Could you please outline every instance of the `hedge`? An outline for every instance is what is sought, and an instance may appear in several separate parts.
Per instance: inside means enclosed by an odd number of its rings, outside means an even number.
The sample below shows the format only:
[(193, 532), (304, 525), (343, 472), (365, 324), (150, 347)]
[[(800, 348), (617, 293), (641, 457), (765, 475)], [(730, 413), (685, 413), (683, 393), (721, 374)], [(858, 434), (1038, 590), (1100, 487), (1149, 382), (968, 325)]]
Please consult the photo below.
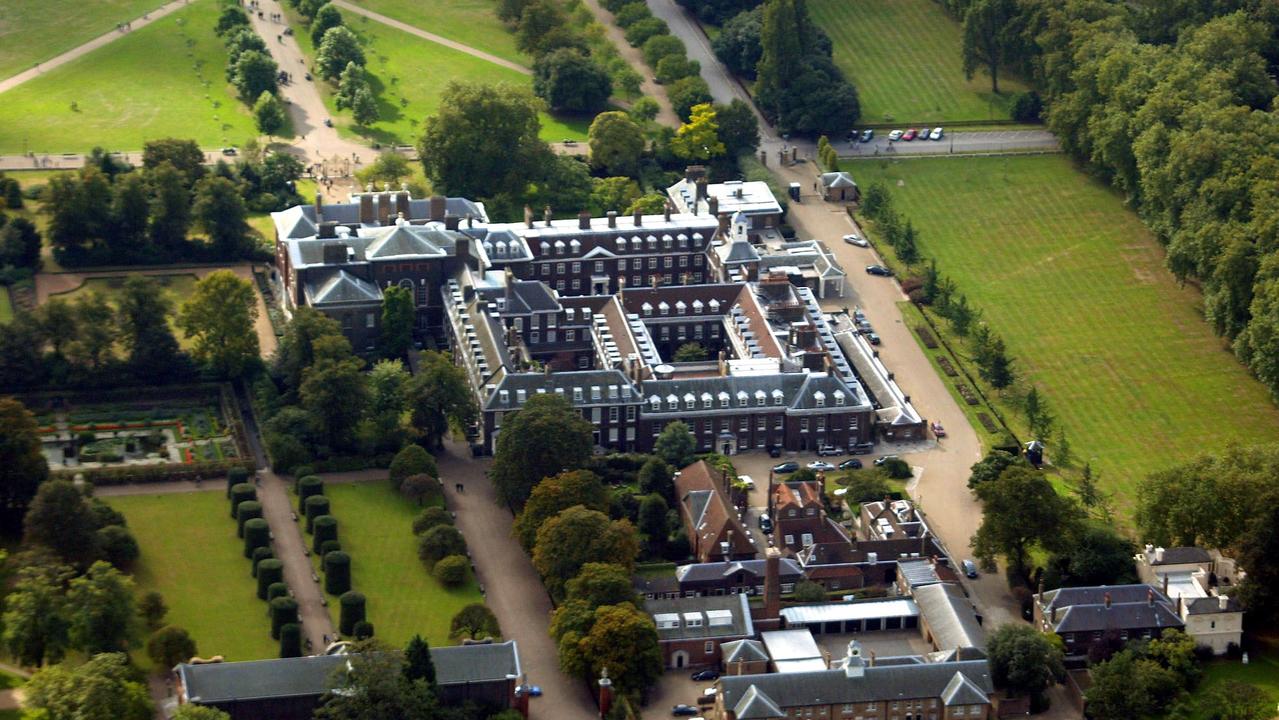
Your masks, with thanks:
[(331, 515), (324, 515), (316, 518), (313, 524), (312, 533), (313, 544), (312, 545), (312, 551), (318, 553), (323, 546), (324, 542), (332, 540), (338, 540), (338, 523), (336, 518)]
[(257, 583), (257, 597), (262, 600), (267, 600), (270, 586), (277, 583), (283, 583), (283, 562), (273, 557), (262, 561), (258, 564)]
[(280, 643), (280, 657), (284, 658), (301, 657), (302, 653), (301, 626), (296, 623), (290, 623), (282, 626), (279, 631)]
[(342, 550), (342, 546), (339, 540), (329, 540), (322, 543), (319, 553), (323, 557), (334, 551), (338, 551)]
[(255, 500), (247, 500), (240, 503), (236, 508), (237, 530), (237, 536), (242, 538), (244, 525), (248, 520), (256, 518), (263, 518), (262, 504)]
[(255, 518), (245, 522), (244, 533), (244, 557), (251, 559), (254, 550), (259, 547), (270, 547), (270, 530), (267, 521), (261, 518)]
[(367, 621), (361, 621), (354, 624), (353, 633), (356, 640), (366, 640), (374, 637), (374, 627), (372, 623)]
[(288, 596), (288, 589), (286, 584), (282, 582), (277, 582), (271, 584), (267, 589), (267, 600), (268, 602), (278, 597)]
[(237, 510), (240, 503), (243, 502), (257, 499), (255, 486), (247, 483), (239, 483), (231, 488), (230, 493), (230, 515), (233, 519), (237, 517)]
[(358, 623), (366, 620), (366, 599), (364, 595), (355, 591), (348, 591), (339, 598), (340, 609), (339, 632), (343, 635), (352, 636), (354, 632), (354, 626)]
[(323, 485), (323, 481), (320, 477), (313, 475), (309, 475), (299, 479), (297, 486), (297, 491), (299, 498), (298, 510), (304, 513), (306, 500), (310, 497), (318, 495), (323, 495), (324, 490)]
[(273, 551), (268, 547), (258, 547), (253, 550), (252, 557), (252, 565), (251, 576), (257, 578), (258, 566), (262, 560), (274, 558)]
[(248, 470), (242, 467), (236, 467), (228, 471), (226, 476), (227, 484), (227, 497), (229, 498), (231, 494), (231, 490), (236, 484), (248, 482), (249, 473)]
[(335, 551), (324, 554), (323, 561), (325, 580), (325, 592), (331, 595), (339, 596), (351, 590), (351, 558), (347, 553), (340, 551)]
[(446, 587), (457, 587), (465, 581), (469, 561), (465, 556), (454, 554), (446, 557), (437, 562), (433, 568), (432, 573), (436, 580)]
[(299, 623), (298, 612), (298, 603), (292, 598), (286, 596), (276, 598), (270, 601), (271, 635), (273, 639), (279, 639), (282, 626), (288, 624), (295, 624)]
[(100, 487), (134, 484), (223, 479), (232, 468), (240, 468), (248, 470), (254, 467), (253, 461), (244, 459), (225, 459), (185, 464), (170, 463), (166, 464), (130, 465), (93, 468), (80, 467), (61, 469), (51, 469), (50, 478), (72, 480), (81, 474), (85, 481)]
[(326, 515), (331, 515), (329, 498), (322, 495), (313, 495), (306, 498), (304, 503), (305, 525), (306, 532), (310, 533), (313, 532), (313, 523), (315, 518)]

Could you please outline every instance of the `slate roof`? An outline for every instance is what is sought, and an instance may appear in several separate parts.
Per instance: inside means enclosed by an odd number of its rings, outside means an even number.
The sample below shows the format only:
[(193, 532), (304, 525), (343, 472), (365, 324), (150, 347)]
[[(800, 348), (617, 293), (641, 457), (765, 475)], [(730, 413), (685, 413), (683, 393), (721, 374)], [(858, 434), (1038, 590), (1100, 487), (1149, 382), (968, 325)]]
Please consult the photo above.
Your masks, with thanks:
[(961, 705), (974, 705), (988, 702), (988, 696), (982, 689), (968, 677), (962, 673), (956, 672), (942, 693), (941, 697), (944, 705), (948, 706)]
[(717, 478), (720, 471), (712, 469), (705, 461), (700, 460), (680, 470), (674, 481), (682, 512), (682, 517), (694, 543), (695, 554), (704, 559), (712, 555), (723, 554), (719, 542), (730, 542), (727, 555), (754, 554), (757, 550), (751, 542), (751, 536), (728, 503), (728, 499), (721, 493)]
[(915, 588), (913, 596), (932, 633), (935, 645), (940, 649), (950, 650), (966, 647), (984, 647), (985, 639), (984, 631), (977, 618), (974, 608), (958, 586), (948, 583), (942, 583)]
[(1194, 564), (1211, 562), (1211, 557), (1207, 551), (1198, 547), (1177, 547), (1163, 549), (1162, 560), (1158, 561), (1154, 560), (1154, 552), (1148, 555), (1149, 562), (1152, 566), (1182, 564)]
[(1188, 615), (1196, 615), (1241, 612), (1243, 606), (1233, 597), (1228, 597), (1226, 608), (1221, 608), (1219, 595), (1185, 600), (1185, 607)]
[(745, 241), (734, 241), (729, 244), (726, 256), (724, 258), (724, 263), (733, 263), (756, 262), (760, 260), (760, 255), (750, 243)]
[(784, 717), (785, 713), (780, 709), (772, 699), (763, 694), (757, 687), (751, 686), (746, 690), (741, 699), (734, 707), (734, 713), (738, 720), (750, 720), (760, 718), (773, 718)]
[(946, 556), (932, 536), (922, 538), (896, 538), (888, 540), (876, 540), (858, 541), (854, 543), (818, 543), (806, 549), (798, 555), (799, 562), (808, 569), (831, 565), (868, 563), (868, 553), (877, 553), (877, 563), (896, 562), (902, 559), (910, 559), (911, 554), (918, 553), (920, 557), (927, 557), (931, 555)]
[(514, 679), (520, 677), (521, 671), (516, 642), (512, 640), (502, 643), (433, 647), (429, 649), (436, 668), (437, 682), (441, 685), (445, 685)]
[(505, 315), (525, 315), (537, 312), (556, 312), (561, 309), (561, 305), (555, 295), (545, 283), (539, 281), (519, 280), (508, 283), (505, 299), (505, 307), (502, 312)]
[[(1053, 608), (1058, 609), (1055, 632), (1091, 632), (1111, 630), (1136, 630), (1160, 628), (1183, 628), (1184, 623), (1173, 610), (1172, 602), (1159, 590), (1151, 585), (1133, 584), (1133, 585), (1063, 588), (1046, 593), (1041, 604), (1045, 617), (1051, 623)], [(1110, 594), (1110, 607), (1106, 606), (1105, 597)]]
[(857, 187), (857, 184), (847, 172), (840, 171), (838, 172), (830, 172), (821, 174), (821, 182), (823, 186), (830, 188), (834, 188)]
[(921, 559), (903, 560), (898, 561), (898, 571), (900, 576), (909, 588), (917, 588), (942, 582), (935, 565), (929, 558), (919, 558)]
[[(660, 641), (733, 637), (752, 637), (755, 633), (747, 595), (743, 594), (730, 595), (651, 599), (644, 601), (645, 610), (657, 620), (661, 616), (679, 615), (678, 627), (664, 627), (659, 621), (657, 632)], [(696, 614), (701, 621), (700, 626), (690, 627), (687, 622), (689, 614)], [(728, 623), (711, 624), (713, 614), (727, 619)]]
[(1149, 591), (1154, 591), (1157, 602), (1172, 603), (1159, 589), (1151, 585), (1138, 583), (1125, 585), (1105, 586), (1067, 587), (1045, 592), (1043, 596), (1043, 606), (1046, 612), (1055, 607), (1061, 609), (1074, 605), (1102, 605), (1108, 593), (1111, 598), (1112, 604), (1147, 603)]
[(366, 239), (364, 255), (368, 260), (406, 257), (443, 257), (453, 254), (456, 241), (453, 232), (418, 226), (397, 225), (386, 228), (379, 228), (376, 232), (362, 234)]
[[(687, 583), (702, 582), (712, 582), (742, 570), (758, 578), (762, 582), (765, 575), (765, 560), (761, 559), (747, 560), (689, 564), (676, 567), (675, 574), (678, 581)], [(779, 579), (784, 582), (793, 581), (803, 576), (803, 570), (795, 560), (790, 558), (780, 558)]]
[(769, 657), (761, 641), (750, 639), (725, 642), (721, 646), (721, 651), (723, 658), (723, 662), (743, 662), (768, 661)]
[[(506, 374), (489, 394), (484, 406), (485, 411), (517, 409), (523, 404), (519, 398), (519, 391), (524, 390), (525, 401), (538, 393), (558, 393), (576, 407), (622, 405), (642, 402), (639, 392), (625, 374), (617, 370), (587, 370), (549, 373), (535, 372)], [(502, 402), (502, 389), (507, 391), (506, 402)], [(574, 390), (581, 390), (580, 400)], [(616, 396), (612, 396), (612, 391), (616, 391)]]
[(378, 303), (382, 302), (382, 293), (378, 287), (344, 270), (338, 269), (324, 279), (305, 282), (304, 291), (309, 305), (318, 306), (354, 303), (359, 304)]
[[(776, 413), (778, 408), (773, 402), (773, 391), (780, 390), (783, 394), (782, 406), (792, 413), (797, 411), (818, 410), (815, 393), (821, 391), (826, 401), (820, 412), (832, 412), (841, 407), (834, 404), (834, 393), (838, 390), (845, 394), (845, 410), (854, 411), (868, 403), (859, 387), (848, 385), (837, 377), (822, 373), (785, 373), (780, 371), (774, 374), (751, 374), (702, 377), (678, 377), (668, 380), (646, 380), (643, 385), (646, 402), (644, 409), (645, 414), (672, 414), (684, 416), (704, 412), (724, 412), (719, 403), (719, 393), (727, 393), (730, 397), (730, 407), (745, 413), (759, 412)], [(701, 399), (705, 392), (716, 398), (712, 408), (704, 408)], [(747, 406), (738, 406), (738, 392), (745, 392), (749, 399)], [(766, 393), (766, 405), (759, 406), (755, 400), (757, 391)], [(684, 397), (690, 394), (696, 399), (694, 407), (688, 407)], [(677, 408), (671, 408), (668, 401), (672, 395), (679, 400)], [(660, 409), (655, 409), (652, 404), (653, 397), (660, 398)]]

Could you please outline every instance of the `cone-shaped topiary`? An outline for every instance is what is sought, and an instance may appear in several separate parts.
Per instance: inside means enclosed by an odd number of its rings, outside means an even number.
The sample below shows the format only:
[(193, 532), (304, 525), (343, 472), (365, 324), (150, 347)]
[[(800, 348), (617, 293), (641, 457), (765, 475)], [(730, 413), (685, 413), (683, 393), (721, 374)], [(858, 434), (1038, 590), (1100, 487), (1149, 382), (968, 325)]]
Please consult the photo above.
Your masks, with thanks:
[(353, 633), (356, 640), (366, 640), (374, 637), (374, 627), (372, 623), (367, 621), (360, 621), (354, 625)]

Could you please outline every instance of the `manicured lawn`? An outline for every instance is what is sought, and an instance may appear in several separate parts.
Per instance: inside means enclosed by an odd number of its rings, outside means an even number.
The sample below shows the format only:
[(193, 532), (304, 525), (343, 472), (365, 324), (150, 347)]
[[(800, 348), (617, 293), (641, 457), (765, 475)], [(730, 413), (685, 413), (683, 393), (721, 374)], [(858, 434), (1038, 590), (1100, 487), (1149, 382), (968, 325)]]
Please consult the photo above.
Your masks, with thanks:
[[(52, 295), (74, 303), (79, 297), (96, 291), (116, 305), (118, 302), (126, 276), (88, 279), (74, 291)], [(168, 300), (175, 315), (183, 302), (192, 295), (197, 279), (195, 275), (185, 274), (151, 276), (162, 286), (162, 295)], [(182, 349), (190, 349), (191, 341), (174, 325), (174, 332)]]
[(1206, 699), (1210, 691), (1224, 682), (1232, 680), (1254, 686), (1266, 693), (1274, 704), (1279, 704), (1279, 639), (1260, 639), (1260, 650), (1250, 653), (1248, 665), (1236, 660), (1218, 659), (1205, 664), (1203, 680), (1189, 700), (1192, 709), (1191, 718), (1208, 718), (1213, 708), (1199, 706), (1199, 703)]
[(1078, 461), (1091, 461), (1107, 491), (1116, 491), (1122, 516), (1129, 510), (1136, 483), (1151, 471), (1235, 443), (1246, 444), (1272, 441), (1279, 437), (1279, 409), (1199, 317), (1200, 294), (1179, 286), (1163, 266), (1163, 253), (1153, 237), (1107, 188), (1078, 172), (1063, 155), (992, 158), (958, 158), (852, 162), (844, 165), (863, 187), (879, 179), (889, 186), (897, 210), (919, 230), (921, 248), (984, 315), (990, 326), (1005, 339), (1018, 373), (1038, 386), (1066, 432)]
[(221, 491), (147, 495), (107, 498), (110, 505), (123, 513), (143, 552), (133, 575), (140, 594), (153, 589), (160, 592), (169, 608), (166, 622), (186, 628), (196, 640), (198, 651), (204, 657), (220, 654), (232, 661), (278, 657), (278, 643), (271, 639), (265, 603), (257, 599), (255, 580), (251, 577), (249, 561), (243, 557), (241, 541), (236, 537), (235, 522), (229, 517), (228, 502)]
[[(492, 0), (358, 0), (360, 5), (367, 9), (505, 59), (530, 67), (532, 60), (516, 48), (514, 36), (496, 16), (496, 3)], [(355, 14), (345, 13), (348, 18)]]
[(1000, 77), (1001, 96), (991, 93), (989, 76), (978, 71), (971, 80), (965, 80), (960, 57), (961, 27), (932, 0), (814, 0), (808, 4), (812, 17), (833, 40), (835, 61), (856, 86), (860, 95), (863, 123), (953, 123), (960, 121), (1008, 119), (1007, 106), (1011, 93), (1026, 88), (1011, 77)]
[(0, 5), (0, 78), (6, 78), (30, 68), (34, 63), (48, 60), (114, 29), (117, 23), (140, 18), (143, 14), (164, 4), (164, 0), (94, 0), (90, 2), (78, 2), (74, 0), (8, 0)]
[(4, 94), (0, 109), (0, 153), (18, 153), (29, 150), (41, 153), (83, 152), (97, 146), (118, 150), (139, 150), (147, 139), (170, 136), (195, 139), (202, 147), (237, 144), (257, 134), (245, 106), (229, 92), (224, 75), (225, 53), (213, 30), (219, 7), (215, 0), (193, 0), (192, 5)]
[[(394, 493), (386, 482), (326, 485), (325, 493), (331, 500), (332, 512), (338, 519), (340, 540), (344, 550), (352, 555), (352, 588), (366, 595), (368, 616), (378, 637), (394, 646), (403, 646), (415, 634), (422, 634), (432, 645), (449, 644), (448, 632), (451, 619), (464, 605), (484, 601), (473, 579), (458, 589), (444, 588), (432, 578), (417, 558), (417, 539), (412, 532), (412, 520), (421, 510)], [(336, 625), (338, 617), (338, 602), (332, 598), (329, 605)]]

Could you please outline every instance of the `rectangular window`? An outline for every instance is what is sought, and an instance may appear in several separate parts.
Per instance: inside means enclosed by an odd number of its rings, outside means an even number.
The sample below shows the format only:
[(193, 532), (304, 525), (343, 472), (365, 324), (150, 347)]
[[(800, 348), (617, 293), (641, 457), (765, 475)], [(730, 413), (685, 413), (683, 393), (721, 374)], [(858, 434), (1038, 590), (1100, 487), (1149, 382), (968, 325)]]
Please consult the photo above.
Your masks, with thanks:
[(800, 433), (808, 432), (809, 427), (808, 418), (800, 418)]
[(543, 277), (549, 275), (550, 269), (550, 265), (546, 263), (540, 264), (540, 273)]
[(624, 257), (618, 260), (618, 268), (621, 272), (627, 270), (627, 261)]
[(597, 407), (592, 408), (592, 422), (598, 424), (601, 420), (601, 408)]
[(642, 280), (640, 275), (632, 275), (631, 279), (631, 283), (633, 287), (642, 287)]
[(633, 406), (627, 406), (626, 411), (626, 419), (629, 421), (634, 421), (636, 416), (636, 407), (632, 405)]
[(561, 275), (565, 274), (565, 263), (556, 263), (556, 274)]
[(694, 265), (700, 268), (703, 264), (704, 256), (699, 254), (694, 256)]
[(693, 335), (695, 339), (701, 339), (703, 336), (703, 327), (700, 323), (694, 326), (694, 335)]
[(557, 336), (557, 331), (553, 329), (547, 331), (547, 342), (552, 343), (556, 342)]
[(669, 255), (663, 258), (663, 268), (673, 268), (673, 258)]
[(376, 317), (375, 313), (366, 313), (366, 328), (374, 328), (376, 324)]
[(683, 268), (688, 266), (688, 256), (682, 254), (679, 259), (679, 266)]
[(826, 428), (826, 417), (818, 417), (816, 423), (816, 428), (817, 432), (824, 432)]
[(540, 332), (535, 330), (530, 332), (530, 341), (532, 344), (536, 344), (540, 342)]
[(617, 422), (619, 418), (619, 408), (615, 406), (609, 407), (609, 421), (613, 423)]
[(576, 331), (572, 329), (569, 329), (565, 331), (566, 333), (566, 340), (570, 342), (575, 341), (576, 337)]
[(601, 261), (596, 261), (594, 265), (594, 272), (599, 273), (604, 273), (604, 263)]
[(706, 641), (704, 646), (704, 650), (705, 654), (713, 654), (714, 650), (714, 645), (715, 645), (713, 641)]
[(579, 290), (581, 284), (580, 279), (574, 278), (572, 281), (572, 286), (573, 290)]

